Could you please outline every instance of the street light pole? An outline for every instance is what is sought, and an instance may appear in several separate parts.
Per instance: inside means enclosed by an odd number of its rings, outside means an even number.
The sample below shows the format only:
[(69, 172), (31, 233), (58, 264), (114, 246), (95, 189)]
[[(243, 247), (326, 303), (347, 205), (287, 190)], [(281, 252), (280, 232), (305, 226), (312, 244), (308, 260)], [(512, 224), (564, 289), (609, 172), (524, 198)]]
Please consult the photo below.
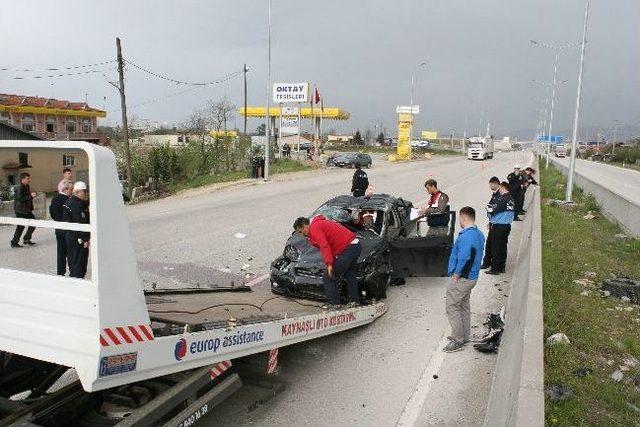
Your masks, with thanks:
[(555, 53), (554, 66), (554, 72), (552, 88), (551, 107), (550, 113), (549, 128), (549, 133), (548, 131), (549, 138), (549, 142), (545, 164), (545, 168), (548, 168), (549, 160), (549, 154), (551, 143), (553, 122), (554, 112), (554, 108), (556, 92), (557, 76), (557, 70), (558, 58), (559, 54), (557, 49)]
[(268, 64), (267, 87), (268, 85), (267, 95), (266, 124), (265, 160), (264, 173), (264, 181), (268, 181), (269, 177), (269, 154), (271, 131), (270, 106), (271, 102), (271, 32), (271, 0), (269, 0), (268, 3)]
[(619, 121), (617, 120), (615, 120), (615, 124), (614, 131), (612, 149), (612, 156), (615, 155), (615, 151), (617, 136)]
[(583, 78), (585, 53), (586, 47), (586, 37), (588, 22), (590, 2), (591, 1), (587, 0), (585, 6), (585, 11), (581, 49), (581, 54), (578, 78), (578, 82), (576, 100), (576, 105), (574, 119), (572, 138), (572, 148), (570, 158), (570, 165), (567, 183), (565, 201), (568, 203), (572, 202), (572, 194), (574, 178), (577, 149), (577, 134), (579, 119), (581, 97)]

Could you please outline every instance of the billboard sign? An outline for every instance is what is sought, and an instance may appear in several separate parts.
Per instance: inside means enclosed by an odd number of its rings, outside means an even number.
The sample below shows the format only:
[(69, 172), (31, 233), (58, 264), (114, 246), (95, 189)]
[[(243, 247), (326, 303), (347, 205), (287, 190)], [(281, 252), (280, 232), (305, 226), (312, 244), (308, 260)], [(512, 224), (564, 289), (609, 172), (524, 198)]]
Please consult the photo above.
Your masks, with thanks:
[(397, 106), (396, 111), (396, 113), (401, 114), (419, 114), (419, 105), (414, 105), (412, 106)]
[(303, 82), (299, 83), (273, 83), (273, 101), (276, 103), (304, 103), (308, 102), (309, 94), (309, 82)]
[(560, 135), (550, 135), (552, 136), (546, 135), (538, 135), (537, 141), (540, 142), (562, 143), (566, 141), (565, 140), (564, 136)]
[(421, 139), (426, 140), (434, 140), (438, 138), (438, 132), (436, 131), (421, 131)]
[(282, 117), (283, 116), (298, 116), (299, 114), (299, 108), (297, 107), (287, 106), (283, 106), (281, 110)]
[(411, 141), (412, 129), (413, 115), (409, 113), (400, 113), (398, 116), (398, 131), (397, 158), (403, 160), (409, 159), (411, 155)]
[(297, 115), (295, 116), (283, 116), (281, 119), (281, 130), (282, 134), (297, 134), (299, 130), (299, 124)]

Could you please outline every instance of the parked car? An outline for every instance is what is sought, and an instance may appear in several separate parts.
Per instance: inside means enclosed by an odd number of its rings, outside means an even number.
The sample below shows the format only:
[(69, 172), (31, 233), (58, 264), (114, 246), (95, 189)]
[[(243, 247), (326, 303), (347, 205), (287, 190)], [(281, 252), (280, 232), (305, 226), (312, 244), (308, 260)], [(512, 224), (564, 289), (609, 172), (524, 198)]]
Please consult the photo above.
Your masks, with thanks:
[[(363, 247), (358, 263), (357, 280), (364, 300), (385, 298), (388, 286), (407, 277), (440, 277), (446, 274), (447, 264), (453, 243), (455, 224), (455, 212), (451, 212), (448, 225), (437, 229), (427, 229), (426, 222), (410, 220), (411, 202), (385, 194), (377, 194), (368, 198), (345, 195), (336, 197), (321, 205), (309, 218), (321, 215), (338, 222), (355, 232)], [(322, 282), (325, 266), (320, 251), (309, 243), (305, 236), (295, 232), (287, 240), (283, 253), (272, 262), (270, 274), (271, 289), (273, 293), (293, 297), (325, 300)], [(339, 291), (342, 298), (346, 301), (346, 288), (343, 283), (339, 283)]]
[(332, 164), (339, 167), (348, 167), (353, 168), (357, 165), (368, 168), (372, 167), (372, 159), (370, 155), (366, 153), (348, 153), (335, 156), (332, 160)]
[(411, 143), (411, 147), (420, 149), (420, 148), (424, 149), (428, 148), (430, 143), (429, 142), (428, 140), (412, 140)]

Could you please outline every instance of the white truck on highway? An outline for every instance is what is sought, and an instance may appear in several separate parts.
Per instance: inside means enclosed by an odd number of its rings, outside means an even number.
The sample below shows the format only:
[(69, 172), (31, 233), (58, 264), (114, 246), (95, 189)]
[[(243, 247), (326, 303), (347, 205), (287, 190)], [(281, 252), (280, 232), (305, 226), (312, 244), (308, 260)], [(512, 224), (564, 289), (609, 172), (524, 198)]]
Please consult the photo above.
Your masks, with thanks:
[[(327, 310), (316, 304), (274, 295), (267, 289), (254, 289), (243, 286), (228, 290), (202, 288), (144, 291), (139, 276), (113, 153), (109, 149), (84, 142), (56, 141), (0, 141), (0, 152), (31, 153), (43, 150), (78, 153), (88, 157), (88, 183), (90, 194), (90, 224), (75, 224), (0, 216), (0, 224), (32, 226), (42, 229), (76, 230), (90, 233), (90, 278), (85, 280), (7, 267), (4, 260), (0, 268), (0, 425), (167, 425), (184, 426), (193, 425), (209, 410), (242, 385), (230, 361), (243, 356), (271, 351), (270, 356), (280, 347), (332, 334), (371, 323), (387, 311), (383, 301), (353, 308)], [(71, 367), (78, 379), (58, 386), (69, 373)]]
[(494, 142), (491, 136), (486, 136), (484, 137), (473, 137), (468, 139), (467, 144), (467, 156), (469, 160), (479, 160), (492, 159), (494, 156)]

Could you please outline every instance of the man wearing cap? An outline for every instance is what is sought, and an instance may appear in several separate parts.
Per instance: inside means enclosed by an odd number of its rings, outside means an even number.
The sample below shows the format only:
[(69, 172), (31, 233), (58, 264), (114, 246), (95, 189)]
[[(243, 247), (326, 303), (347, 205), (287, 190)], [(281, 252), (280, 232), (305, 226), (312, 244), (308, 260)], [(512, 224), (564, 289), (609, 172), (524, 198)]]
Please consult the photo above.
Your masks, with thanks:
[[(514, 171), (510, 173), (507, 177), (510, 189), (511, 194), (516, 204), (515, 209), (515, 214), (514, 221), (522, 221), (518, 217), (522, 210), (523, 206), (523, 199), (522, 194), (525, 180), (521, 172), (521, 166), (517, 162), (514, 166)], [(522, 201), (522, 204), (519, 202)]]
[[(65, 233), (65, 241), (67, 249), (67, 256), (70, 273), (70, 277), (80, 278), (84, 278), (86, 274), (87, 268), (89, 249), (90, 233), (86, 232), (67, 230)], [(77, 181), (73, 187), (73, 194), (65, 203), (63, 207), (62, 220), (70, 223), (89, 224), (89, 209), (87, 187), (83, 181)]]
[[(73, 188), (73, 184), (69, 182), (63, 181), (59, 187), (59, 192), (52, 200), (49, 209), (50, 216), (55, 221), (63, 221), (64, 204), (68, 201), (72, 194)], [(66, 230), (55, 229), (55, 233), (57, 248), (57, 274), (62, 276), (66, 275), (67, 263)]]

